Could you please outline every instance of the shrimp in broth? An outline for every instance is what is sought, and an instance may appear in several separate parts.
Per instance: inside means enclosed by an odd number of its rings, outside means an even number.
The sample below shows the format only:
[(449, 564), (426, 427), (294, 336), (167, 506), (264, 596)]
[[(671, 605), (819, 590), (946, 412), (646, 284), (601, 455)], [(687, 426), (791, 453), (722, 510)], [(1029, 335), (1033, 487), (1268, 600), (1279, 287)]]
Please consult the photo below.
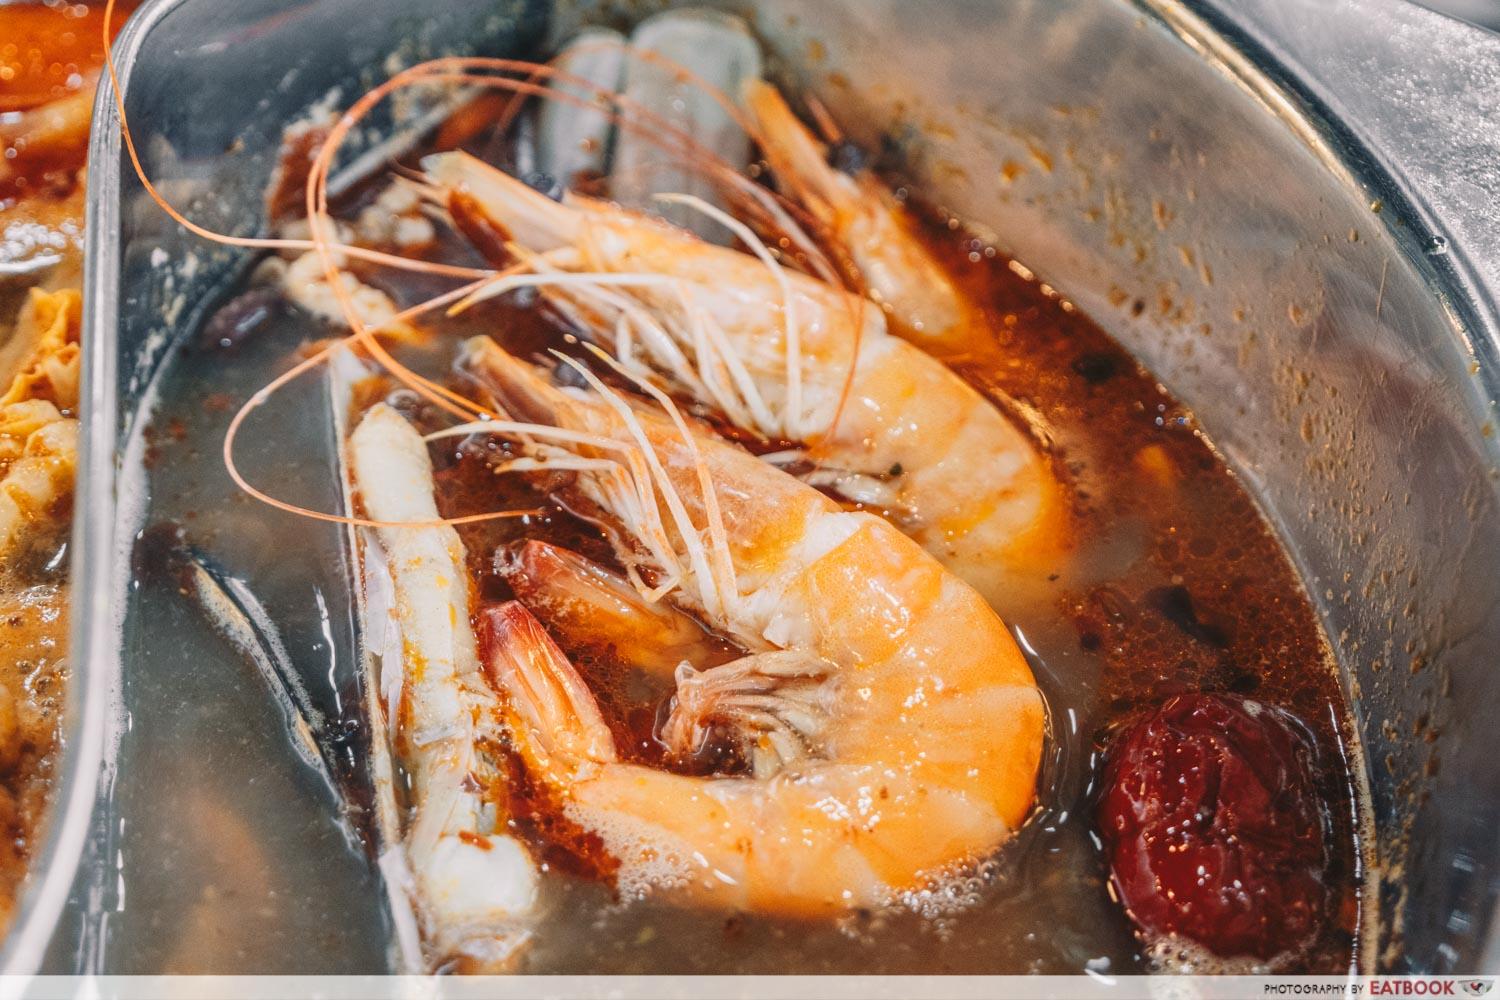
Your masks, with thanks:
[[(998, 847), (1023, 820), (1032, 802), (1043, 737), (1043, 709), (1031, 673), (1005, 626), (978, 594), (876, 515), (843, 511), (820, 493), (729, 445), (657, 414), (634, 411), (596, 380), (588, 391), (564, 392), (484, 338), (470, 345), (465, 365), (505, 408), (549, 430), (520, 462), (573, 471), (577, 488), (607, 518), (618, 557), (645, 579), (666, 581), (674, 598), (755, 652), (705, 671), (683, 663), (663, 739), (678, 753), (692, 753), (711, 730), (737, 745), (749, 763), (746, 775), (693, 777), (621, 761), (586, 685), (531, 615), (514, 602), (481, 614), (485, 668), (506, 696), (513, 737), (530, 770), (559, 794), (571, 819), (598, 835), (628, 876), (653, 889), (723, 908), (815, 916), (882, 904)], [(454, 432), (485, 431), (483, 422)]]
[(438, 524), (429, 457), (419, 435), (395, 411), (376, 406), (364, 418), (350, 439), (351, 472), (368, 514), (392, 525), (377, 530), (395, 596), (390, 621), (378, 624), (399, 630), (396, 644), (401, 651), (381, 687), (391, 720), (401, 720), (395, 742), (402, 766), (411, 779), (411, 808), (399, 870), (408, 871), (434, 961), (440, 964), (461, 960), (472, 971), (503, 971), (527, 938), (527, 919), (536, 901), (536, 870), (525, 847), (504, 832), (506, 816), (496, 808), (496, 746), (503, 741), (493, 694), (481, 680), (470, 613), (462, 544), (452, 526)]
[[(535, 273), (489, 284), (478, 296), (539, 284), (579, 328), (627, 361), (640, 353), (684, 395), (721, 413), (730, 423), (766, 441), (802, 442), (804, 447), (770, 453), (771, 460), (812, 465), (808, 478), (855, 502), (891, 512), (893, 521), (1003, 611), (1008, 590), (1057, 572), (1069, 546), (1068, 500), (1051, 464), (1032, 438), (988, 400), (933, 357), (886, 332), (884, 313), (838, 287), (784, 267), (762, 250), (759, 256), (715, 246), (657, 220), (589, 199), (552, 200), (474, 158), (460, 153), (427, 158), (427, 177), (454, 213), (484, 213), (488, 227), (505, 232), (529, 255), (548, 254)], [(727, 219), (744, 241), (761, 246), (744, 226)]]
[[(1359, 930), (1359, 861), (1336, 689), (1321, 670), (1321, 636), (1293, 573), (1252, 504), (1202, 438), (1130, 442), (1139, 394), (1167, 392), (1080, 316), (1064, 316), (1000, 268), (964, 271), (875, 173), (816, 139), (771, 85), (751, 80), (740, 96), (712, 95), (771, 162), (779, 194), (635, 103), (552, 66), (510, 60), (442, 59), (409, 68), (359, 100), (330, 130), (306, 177), (306, 212), (275, 239), (208, 237), (287, 256), (285, 295), (339, 339), (299, 358), (231, 420), (223, 454), (238, 487), (284, 510), (343, 525), (358, 536), (367, 581), (387, 573), (391, 600), (363, 625), (388, 647), (364, 704), (390, 751), (380, 871), (415, 915), (421, 967), (470, 971), (855, 971), (1077, 971), (1085, 953), (1136, 970), (1165, 945), (1216, 942), (1246, 968), (1347, 968)], [(1287, 811), (1301, 844), (1244, 845), (1241, 790), (1209, 788), (1219, 807), (1207, 850), (1250, 851), (1259, 885), (1220, 887), (1209, 872), (1182, 893), (1214, 893), (1214, 920), (1240, 928), (1257, 905), (1296, 908), (1285, 943), (1261, 933), (1194, 935), (1192, 909), (1151, 889), (1176, 861), (1140, 848), (1128, 808), (1183, 807), (1151, 767), (1187, 741), (1207, 774), (1243, 773), (1243, 754), (1267, 753), (1303, 801)], [(348, 409), (353, 506), (338, 512), (297, 507), (250, 482), (233, 461), (246, 416), (346, 348), (379, 373)], [(606, 132), (643, 131), (725, 195), (717, 204), (666, 191), (659, 202), (728, 232), (729, 247), (608, 201), (609, 178), (517, 177), (530, 98), (602, 111)], [(330, 200), (329, 173), (344, 137), (393, 92), (433, 82), (508, 92), (495, 138), (475, 130), (402, 163), (400, 198), (366, 190)], [(1235, 564), (1201, 572), (1204, 591), (1247, 594), (1237, 610), (1187, 595), (1188, 559), (1151, 550), (1156, 535), (1229, 524)], [(410, 201), (414, 189), (433, 228), (417, 245), (368, 238), (333, 221)], [(1007, 345), (1021, 360), (995, 367), (995, 308), (1025, 320)], [(1302, 660), (1248, 681), (1242, 663)]]
[(752, 79), (743, 88), (744, 103), (760, 129), (762, 151), (770, 162), (781, 187), (825, 227), (857, 263), (867, 292), (886, 310), (894, 332), (941, 358), (975, 351), (984, 326), (983, 319), (934, 256), (913, 232), (914, 224), (885, 183), (860, 163), (856, 147), (841, 146), (851, 163), (830, 164), (830, 151), (793, 113), (775, 85)]

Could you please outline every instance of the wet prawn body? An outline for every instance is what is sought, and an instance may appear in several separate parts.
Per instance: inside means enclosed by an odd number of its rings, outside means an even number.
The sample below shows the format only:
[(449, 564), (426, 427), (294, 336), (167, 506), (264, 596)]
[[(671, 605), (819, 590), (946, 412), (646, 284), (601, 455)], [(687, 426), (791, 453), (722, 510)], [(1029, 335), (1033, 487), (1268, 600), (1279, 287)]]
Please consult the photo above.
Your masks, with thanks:
[[(569, 818), (594, 832), (622, 866), (620, 878), (707, 905), (810, 917), (878, 905), (996, 849), (1030, 810), (1042, 745), (1043, 711), (1030, 671), (1003, 624), (980, 596), (878, 516), (842, 510), (825, 496), (730, 445), (693, 435), (652, 414), (639, 414), (634, 436), (615, 409), (551, 389), (488, 341), (472, 346), (466, 366), (510, 408), (519, 391), (544, 404), (545, 423), (628, 447), (643, 439), (694, 525), (710, 524), (705, 475), (725, 526), (726, 560), (711, 583), (688, 573), (680, 582), (675, 597), (752, 651), (746, 658), (701, 672), (682, 666), (668, 738), (701, 739), (711, 723), (737, 730), (751, 743), (752, 775), (694, 777), (621, 761), (589, 710), (549, 711), (567, 698), (536, 695), (539, 690), (581, 691), (577, 674), (543, 632), (502, 619), (488, 627), (486, 664), (512, 703), (514, 737), (529, 766), (558, 792)], [(618, 500), (581, 473), (580, 486), (602, 509), (618, 511)], [(625, 549), (621, 561), (641, 558), (638, 550)]]
[(983, 333), (983, 319), (916, 235), (902, 207), (882, 180), (863, 167), (848, 174), (829, 163), (829, 150), (796, 118), (774, 85), (755, 79), (743, 87), (743, 98), (760, 131), (763, 150), (781, 186), (827, 228), (858, 266), (865, 290), (888, 312), (898, 334), (941, 357), (968, 352)]
[(384, 669), (376, 711), (384, 712), (399, 763), (409, 782), (411, 805), (405, 812), (397, 871), (409, 871), (409, 878), (394, 877), (398, 889), (409, 889), (433, 964), (460, 960), (479, 970), (505, 970), (528, 935), (527, 920), (537, 897), (536, 872), (525, 847), (506, 833), (495, 802), (503, 798), (493, 745), (502, 739), (495, 700), (478, 671), (477, 645), (469, 620), (469, 591), (463, 547), (453, 528), (422, 523), (437, 520), (431, 468), (424, 443), (407, 422), (387, 406), (378, 405), (366, 414), (349, 441), (351, 473), (368, 512), (375, 519), (418, 526), (379, 528), (378, 537), (394, 591), (391, 625), (398, 630), (400, 651)]
[[(695, 400), (722, 410), (730, 422), (764, 439), (803, 442), (806, 448), (788, 457), (817, 464), (812, 481), (855, 503), (890, 513), (891, 520), (1003, 611), (1009, 587), (1052, 573), (1070, 545), (1066, 494), (1044, 453), (999, 408), (926, 352), (888, 333), (882, 309), (829, 284), (740, 252), (715, 246), (656, 220), (581, 198), (558, 204), (462, 153), (427, 159), (430, 179), (450, 196), (455, 213), (480, 210), (528, 251), (550, 252), (538, 281), (574, 324), (630, 362), (638, 354)], [(600, 277), (605, 297), (582, 281), (547, 281), (558, 270)]]

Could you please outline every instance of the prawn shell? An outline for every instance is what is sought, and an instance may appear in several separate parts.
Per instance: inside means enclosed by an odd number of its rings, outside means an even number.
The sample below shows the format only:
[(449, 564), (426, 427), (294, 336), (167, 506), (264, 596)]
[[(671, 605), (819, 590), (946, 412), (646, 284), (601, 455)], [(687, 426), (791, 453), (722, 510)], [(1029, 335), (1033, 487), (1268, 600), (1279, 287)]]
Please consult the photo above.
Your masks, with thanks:
[[(1029, 667), (1004, 624), (979, 594), (887, 522), (869, 513), (844, 511), (830, 499), (733, 445), (609, 398), (607, 387), (565, 392), (485, 338), (467, 347), (465, 367), (509, 407), (579, 442), (578, 459), (649, 448), (656, 501), (680, 508), (694, 530), (669, 532), (667, 540), (685, 549), (702, 524), (715, 524), (707, 498), (715, 498), (723, 548), (732, 567), (705, 576), (690, 566), (679, 578), (675, 600), (693, 606), (721, 632), (828, 663), (818, 692), (795, 703), (760, 704), (773, 714), (786, 706), (817, 752), (755, 776), (691, 777), (619, 760), (613, 753), (584, 751), (600, 726), (580, 677), (551, 643), (497, 634), (490, 651), (505, 668), (491, 673), (512, 707), (524, 705), (528, 724), (512, 730), (565, 806), (567, 817), (597, 834), (619, 866), (622, 896), (665, 890), (682, 903), (812, 917), (885, 904), (997, 849), (1024, 820), (1032, 804), (1045, 731), (1044, 708)], [(612, 535), (634, 531), (642, 483), (626, 489), (618, 477), (582, 470), (577, 481), (593, 502), (621, 519)], [(774, 686), (726, 691), (726, 697), (776, 698)], [(719, 591), (714, 612), (704, 594), (711, 585)]]

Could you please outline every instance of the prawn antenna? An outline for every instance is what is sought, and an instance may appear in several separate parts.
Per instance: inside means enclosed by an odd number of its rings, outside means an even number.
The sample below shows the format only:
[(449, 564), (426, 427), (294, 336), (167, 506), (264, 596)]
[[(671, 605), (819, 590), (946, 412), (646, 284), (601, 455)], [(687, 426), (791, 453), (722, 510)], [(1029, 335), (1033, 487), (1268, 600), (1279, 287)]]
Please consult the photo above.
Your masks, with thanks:
[(722, 596), (739, 594), (736, 576), (728, 547), (726, 530), (716, 488), (709, 468), (696, 439), (675, 401), (666, 393), (643, 376), (628, 369), (596, 345), (586, 344), (586, 348), (608, 366), (640, 389), (657, 402), (673, 422), (693, 458), (707, 525), (707, 532), (716, 562), (716, 583)]
[[(216, 232), (189, 219), (164, 197), (146, 171), (132, 133), (114, 53), (112, 33), (116, 0), (106, 0), (101, 30), (104, 57), (121, 134), (131, 166), (149, 197), (176, 223), (202, 239), (246, 250), (316, 252), (330, 290), (351, 334), (312, 355), (256, 392), (231, 421), (222, 450), (225, 466), (237, 486), (259, 501), (304, 517), (384, 528), (386, 523), (322, 512), (282, 501), (250, 484), (235, 464), (234, 441), (251, 412), (269, 403), (286, 383), (327, 362), (339, 346), (357, 348), (426, 401), (465, 424), (492, 415), (474, 401), (407, 368), (379, 340), (384, 332), (398, 323), (444, 307), (462, 309), (503, 290), (520, 274), (426, 260), (349, 244), (335, 237), (329, 206), (329, 178), (336, 155), (346, 139), (375, 106), (399, 90), (420, 85), (444, 84), (499, 91), (510, 95), (497, 124), (504, 129), (527, 98), (560, 101), (608, 115), (617, 128), (642, 136), (708, 179), (769, 229), (781, 232), (826, 281), (836, 277), (823, 246), (839, 256), (845, 275), (855, 273), (831, 240), (816, 241), (807, 235), (805, 225), (814, 224), (798, 206), (743, 175), (682, 129), (629, 97), (548, 63), (477, 57), (443, 57), (409, 67), (363, 95), (337, 120), (319, 148), (306, 178), (305, 203), (309, 239), (263, 238)], [(350, 259), (402, 270), (468, 280), (465, 284), (408, 309), (378, 328), (369, 328), (357, 312), (341, 266)], [(715, 373), (709, 396), (728, 409), (766, 409), (721, 334), (688, 306), (685, 315), (700, 348), (700, 370)], [(788, 285), (769, 251), (748, 227), (722, 212), (722, 220), (774, 269), (783, 285), (786, 319), (789, 413), (794, 427), (801, 419), (800, 338)], [(689, 69), (657, 53), (625, 46), (628, 57), (663, 66), (712, 98), (759, 147), (767, 145), (754, 122), (727, 96)], [(645, 331), (658, 351), (669, 338), (657, 336), (636, 312), (618, 329), (628, 337), (632, 330)], [(524, 511), (500, 511), (435, 522), (449, 524), (529, 513)], [(595, 297), (606, 291), (598, 280), (577, 285)], [(665, 499), (671, 488), (657, 468), (652, 472)], [(619, 407), (629, 408), (600, 383), (603, 396)], [(712, 542), (722, 576), (722, 538)], [(719, 510), (705, 485), (705, 510)], [(677, 371), (691, 377), (679, 353)], [(542, 83), (567, 83), (568, 91)], [(710, 583), (716, 577), (699, 565)]]

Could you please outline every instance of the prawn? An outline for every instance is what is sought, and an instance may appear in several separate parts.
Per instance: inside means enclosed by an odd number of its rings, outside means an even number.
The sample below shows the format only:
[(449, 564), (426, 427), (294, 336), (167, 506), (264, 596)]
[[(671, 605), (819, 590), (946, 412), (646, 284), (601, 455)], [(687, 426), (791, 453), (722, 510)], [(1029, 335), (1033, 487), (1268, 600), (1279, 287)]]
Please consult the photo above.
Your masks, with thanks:
[(728, 443), (692, 428), (664, 394), (657, 399), (666, 415), (629, 404), (581, 364), (571, 363), (587, 387), (564, 390), (487, 339), (470, 340), (462, 365), (514, 420), (478, 421), (441, 431), (440, 435), (501, 434), (521, 446), (509, 468), (569, 471), (579, 494), (601, 512), (617, 555), (637, 585), (671, 599), (744, 647), (746, 656), (712, 668), (678, 667), (674, 703), (661, 733), (672, 750), (691, 752), (713, 733), (732, 740), (749, 766), (745, 774), (693, 777), (623, 761), (588, 687), (544, 629), (518, 601), (483, 609), (478, 616), (483, 667), (503, 697), (512, 743), (532, 775), (555, 793), (569, 819), (599, 836), (620, 867), (623, 886), (697, 905), (815, 918), (889, 903), (1000, 847), (1024, 819), (1033, 801), (1044, 730), (1044, 706), (1026, 662), (1000, 618), (974, 590), (873, 513), (846, 511), (823, 494)]
[(410, 874), (410, 890), (423, 921), (434, 966), (458, 960), (477, 971), (503, 971), (511, 967), (530, 934), (528, 920), (536, 904), (538, 872), (524, 845), (505, 832), (504, 795), (493, 749), (503, 741), (495, 699), (479, 672), (476, 641), (470, 622), (464, 546), (451, 526), (438, 524), (432, 469), (425, 444), (414, 428), (394, 409), (379, 403), (367, 412), (349, 440), (350, 470), (368, 514), (377, 521), (417, 525), (379, 528), (377, 536), (394, 589), (393, 627), (399, 630), (398, 650), (383, 660), (385, 699), (380, 714), (396, 732), (395, 748), (411, 781), (412, 806), (403, 839), (404, 856), (394, 869)]
[[(281, 285), (288, 299), (316, 317), (332, 324), (347, 323), (342, 304), (317, 253), (310, 251), (296, 258), (283, 271)], [(420, 342), (422, 333), (410, 322), (403, 318), (394, 301), (385, 293), (364, 283), (347, 271), (337, 271), (336, 275), (349, 305), (365, 328), (409, 342)]]
[(884, 315), (843, 289), (781, 266), (736, 220), (718, 213), (760, 257), (709, 244), (664, 222), (596, 201), (569, 196), (561, 204), (468, 155), (450, 152), (424, 160), (433, 194), (444, 194), (452, 212), (485, 212), (485, 224), (508, 235), (537, 273), (499, 278), (474, 295), (487, 296), (528, 285), (538, 286), (585, 334), (610, 345), (621, 364), (636, 374), (665, 373), (677, 393), (717, 409), (727, 421), (765, 440), (802, 442), (806, 450), (781, 451), (765, 457), (787, 464), (811, 460), (815, 485), (830, 487), (853, 502), (889, 511), (904, 530), (999, 608), (1020, 579), (1038, 580), (1053, 570), (1069, 527), (1063, 491), (1045, 454), (996, 406), (934, 357), (886, 331)]
[(782, 190), (824, 226), (857, 265), (867, 293), (886, 310), (896, 333), (943, 358), (968, 354), (983, 346), (974, 342), (975, 331), (984, 329), (976, 308), (967, 301), (940, 264), (914, 234), (905, 210), (890, 190), (872, 171), (855, 162), (847, 172), (829, 163), (829, 149), (798, 120), (774, 85), (758, 79), (747, 80), (742, 89), (743, 102), (756, 124), (761, 147)]

